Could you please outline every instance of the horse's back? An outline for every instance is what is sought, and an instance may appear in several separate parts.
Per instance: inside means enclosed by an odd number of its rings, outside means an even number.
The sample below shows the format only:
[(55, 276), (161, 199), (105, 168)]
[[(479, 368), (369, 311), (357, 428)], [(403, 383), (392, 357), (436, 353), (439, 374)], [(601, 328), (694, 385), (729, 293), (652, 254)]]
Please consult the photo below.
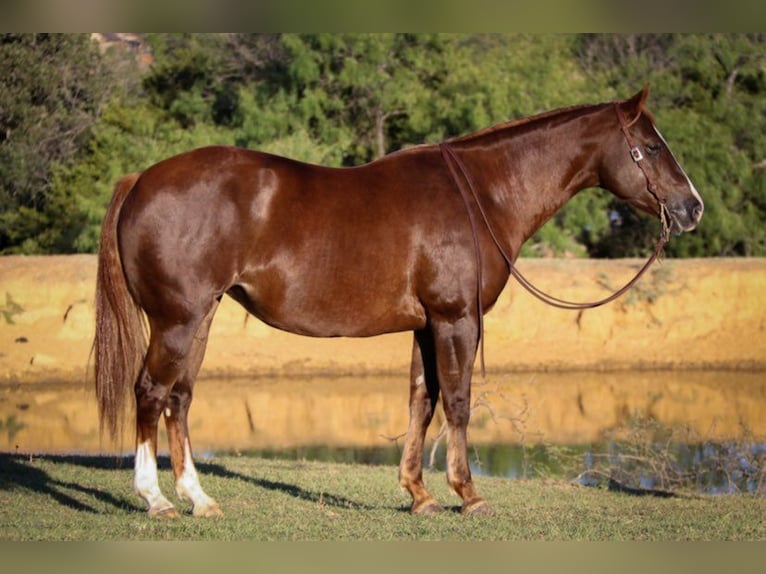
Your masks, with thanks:
[[(429, 224), (428, 219), (437, 220), (444, 207), (440, 202), (444, 183), (434, 163), (433, 154), (403, 153), (356, 168), (329, 168), (235, 147), (211, 147), (194, 150), (168, 159), (147, 169), (136, 183), (121, 218), (121, 245), (128, 275), (145, 308), (161, 311), (172, 291), (179, 302), (206, 300), (228, 291), (249, 310), (267, 322), (286, 330), (313, 335), (363, 335), (422, 326), (425, 314), (418, 300), (417, 267), (423, 247), (434, 230), (448, 225)], [(446, 202), (454, 210), (455, 202)]]

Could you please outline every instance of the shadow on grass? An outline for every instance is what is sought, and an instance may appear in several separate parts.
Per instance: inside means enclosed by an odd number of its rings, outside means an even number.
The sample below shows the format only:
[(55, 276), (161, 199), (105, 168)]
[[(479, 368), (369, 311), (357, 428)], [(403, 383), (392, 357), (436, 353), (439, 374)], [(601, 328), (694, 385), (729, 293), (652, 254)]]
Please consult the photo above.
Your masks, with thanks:
[[(26, 455), (0, 453), (0, 490), (24, 489), (48, 496), (61, 505), (83, 512), (98, 513), (93, 507), (73, 497), (75, 493), (85, 494), (122, 510), (144, 511), (143, 506), (127, 502), (104, 491), (55, 478), (48, 472), (34, 465), (35, 460), (41, 460), (56, 464), (81, 466), (85, 468), (101, 470), (128, 470), (133, 468), (134, 456), (37, 455), (32, 460)], [(372, 510), (374, 506), (358, 502), (343, 496), (308, 490), (297, 485), (250, 476), (232, 471), (219, 464), (204, 462), (200, 462), (195, 465), (200, 473), (227, 479), (232, 479), (251, 484), (264, 489), (284, 493), (299, 499), (345, 509)], [(158, 468), (162, 471), (169, 471), (171, 467), (169, 458), (161, 456), (158, 459)]]
[[(78, 494), (85, 495), (120, 509), (139, 510), (140, 508), (99, 489), (83, 486), (76, 483), (58, 479), (51, 476), (48, 472), (33, 465), (28, 456), (0, 453), (0, 490), (24, 489), (50, 497), (61, 505), (79, 511), (97, 514), (98, 510), (74, 497)], [(57, 463), (76, 464), (93, 468), (118, 468), (114, 463), (112, 458), (87, 457), (39, 456), (35, 459), (41, 459)]]
[(201, 473), (229, 479), (234, 479), (252, 484), (265, 489), (284, 493), (299, 499), (324, 504), (330, 506), (341, 508), (363, 510), (371, 510), (376, 507), (349, 499), (343, 496), (308, 490), (293, 484), (284, 483), (262, 478), (253, 477), (229, 470), (219, 464), (200, 462), (195, 465)]

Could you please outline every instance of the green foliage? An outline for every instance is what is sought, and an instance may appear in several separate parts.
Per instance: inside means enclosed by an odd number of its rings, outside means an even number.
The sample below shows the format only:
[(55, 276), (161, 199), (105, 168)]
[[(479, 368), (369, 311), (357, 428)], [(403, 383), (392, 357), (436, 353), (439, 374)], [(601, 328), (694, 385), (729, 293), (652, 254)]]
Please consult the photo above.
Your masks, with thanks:
[(71, 247), (74, 252), (92, 252), (97, 249), (100, 224), (116, 182), (125, 174), (141, 170), (162, 159), (202, 145), (230, 143), (226, 131), (214, 125), (202, 123), (183, 129), (178, 120), (166, 116), (155, 108), (143, 102), (136, 102), (131, 104), (113, 103), (106, 108), (98, 125), (93, 128), (87, 151), (86, 160), (70, 166), (61, 166), (55, 173), (55, 187), (63, 193), (69, 190), (79, 190), (70, 203), (83, 220), (72, 240)]
[[(5, 82), (0, 98), (0, 252), (48, 253), (96, 250), (99, 225), (115, 182), (127, 172), (141, 170), (166, 157), (198, 146), (221, 143), (260, 149), (330, 166), (356, 165), (410, 145), (433, 142), (514, 118), (568, 105), (628, 97), (646, 83), (653, 85), (649, 104), (664, 135), (705, 200), (707, 209), (700, 229), (668, 243), (667, 256), (766, 255), (766, 54), (763, 34), (642, 34), (556, 35), (484, 34), (152, 34), (144, 36), (155, 62), (143, 72), (118, 54), (101, 53), (87, 35), (6, 34), (0, 37), (0, 68)], [(581, 192), (525, 245), (523, 254), (616, 257), (645, 255), (657, 236), (657, 224), (598, 189)]]
[(72, 228), (80, 226), (80, 216), (71, 205), (72, 195), (53, 187), (52, 175), (55, 164), (67, 164), (87, 142), (88, 131), (96, 121), (100, 110), (112, 91), (110, 70), (87, 35), (37, 34), (2, 34), (0, 38), (0, 69), (3, 79), (3, 88), (0, 92), (0, 252), (22, 251), (28, 253), (56, 251), (66, 251), (71, 242)]
[[(640, 83), (651, 82), (652, 88), (649, 105), (671, 148), (703, 197), (706, 206), (703, 222), (697, 231), (669, 243), (665, 252), (670, 256), (766, 256), (764, 173), (766, 154), (766, 53), (763, 34), (713, 34), (697, 35), (675, 34), (647, 35), (584, 35), (575, 40), (575, 53), (583, 68), (595, 84), (607, 87), (611, 97), (632, 93)], [(612, 232), (601, 237), (591, 254), (603, 256), (638, 255), (656, 236), (658, 227), (613, 201), (610, 208), (619, 216)]]

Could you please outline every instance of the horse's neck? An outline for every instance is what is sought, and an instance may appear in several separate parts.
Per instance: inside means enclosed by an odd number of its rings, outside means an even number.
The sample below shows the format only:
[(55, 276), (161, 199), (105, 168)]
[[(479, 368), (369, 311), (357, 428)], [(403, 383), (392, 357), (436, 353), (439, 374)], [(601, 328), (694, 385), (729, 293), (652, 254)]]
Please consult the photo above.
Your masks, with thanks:
[(517, 256), (522, 243), (532, 235), (578, 191), (584, 188), (598, 185), (596, 139), (587, 135), (589, 123), (586, 118), (574, 118), (564, 122), (549, 122), (497, 131), (486, 137), (463, 141), (458, 148), (470, 172), (493, 231), (500, 236), (513, 257)]

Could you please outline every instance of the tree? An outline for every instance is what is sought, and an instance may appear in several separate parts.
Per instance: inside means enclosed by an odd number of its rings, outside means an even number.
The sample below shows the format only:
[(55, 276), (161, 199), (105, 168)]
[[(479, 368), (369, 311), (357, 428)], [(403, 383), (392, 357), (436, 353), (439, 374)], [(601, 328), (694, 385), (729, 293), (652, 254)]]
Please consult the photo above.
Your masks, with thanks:
[[(766, 52), (763, 47), (766, 34), (669, 34), (655, 35), (637, 34), (632, 35), (591, 35), (578, 37), (574, 45), (575, 57), (594, 85), (606, 86), (609, 91), (629, 93), (638, 85), (649, 82), (652, 86), (649, 105), (678, 159), (702, 195), (706, 205), (705, 216), (698, 230), (681, 241), (671, 241), (665, 250), (670, 256), (766, 255), (766, 203), (764, 173), (759, 167), (766, 156)], [(617, 214), (614, 226), (588, 250), (592, 255), (613, 257), (637, 255), (636, 246), (652, 244), (657, 228), (646, 219), (627, 212), (622, 205), (612, 202), (608, 208)]]
[(40, 34), (3, 34), (0, 38), (0, 74), (3, 78), (3, 88), (0, 92), (0, 252), (66, 250), (74, 230), (83, 222), (67, 197), (51, 195), (54, 165), (70, 162), (87, 138), (113, 88), (110, 70), (88, 35)]
[[(155, 61), (146, 72), (116, 66), (113, 57), (100, 54), (85, 35), (7, 34), (0, 37), (0, 68), (4, 83), (0, 96), (0, 252), (63, 252), (96, 250), (100, 221), (116, 180), (127, 172), (141, 170), (170, 155), (207, 144), (236, 144), (332, 166), (356, 165), (410, 145), (435, 142), (501, 122), (563, 106), (628, 97), (649, 82), (652, 88), (649, 105), (672, 149), (706, 201), (706, 212), (700, 229), (665, 248), (670, 256), (765, 255), (766, 247), (766, 34), (517, 35), (513, 34), (236, 34), (152, 34), (145, 36)], [(603, 190), (584, 190), (526, 243), (524, 255), (631, 256), (644, 254), (656, 240), (657, 222), (636, 214)]]

